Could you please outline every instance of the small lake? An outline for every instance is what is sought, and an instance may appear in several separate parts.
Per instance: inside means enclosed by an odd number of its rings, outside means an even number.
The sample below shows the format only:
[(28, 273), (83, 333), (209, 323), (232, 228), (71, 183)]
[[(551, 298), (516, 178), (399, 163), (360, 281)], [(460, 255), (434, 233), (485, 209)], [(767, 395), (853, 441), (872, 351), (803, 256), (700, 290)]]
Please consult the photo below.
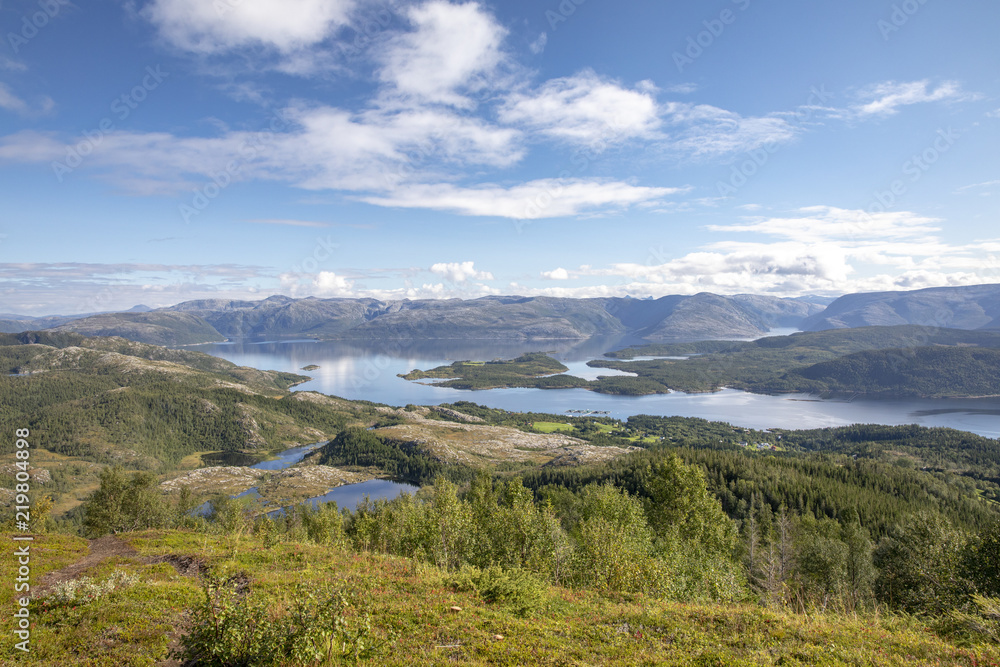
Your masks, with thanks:
[[(380, 479), (374, 479), (361, 483), (346, 485), (332, 489), (324, 495), (308, 499), (306, 502), (310, 503), (314, 508), (324, 503), (336, 502), (339, 509), (347, 508), (353, 511), (367, 497), (373, 500), (383, 499), (390, 500), (395, 498), (404, 493), (414, 494), (420, 488), (410, 484)], [(268, 516), (277, 516), (284, 513), (284, 509), (278, 509), (268, 512)]]
[[(305, 501), (316, 507), (320, 504), (335, 501), (339, 508), (347, 508), (353, 511), (367, 496), (372, 500), (386, 499), (390, 500), (404, 493), (414, 493), (420, 488), (414, 485), (388, 480), (375, 479), (364, 482), (337, 487), (320, 496), (310, 498)], [(324, 445), (326, 441), (284, 450), (274, 459), (258, 463), (249, 467), (256, 469), (272, 471), (282, 470), (299, 462), (310, 452)], [(253, 487), (233, 497), (235, 498), (260, 498), (257, 488)], [(204, 515), (209, 511), (209, 504), (207, 501), (194, 512)], [(285, 509), (276, 509), (268, 512), (269, 516), (281, 515)]]
[[(423, 370), (462, 360), (510, 359), (526, 352), (546, 351), (583, 377), (617, 374), (610, 370), (586, 367), (587, 360), (601, 358), (605, 352), (646, 342), (634, 338), (602, 338), (579, 340), (494, 341), (472, 340), (328, 341), (241, 341), (190, 347), (241, 365), (308, 375), (314, 379), (294, 388), (397, 406), (409, 404), (428, 405), (465, 400), (512, 411), (532, 411), (563, 414), (570, 410), (605, 411), (620, 420), (636, 414), (696, 417), (757, 429), (774, 427), (805, 429), (864, 423), (945, 426), (1000, 439), (1000, 399), (822, 399), (806, 394), (767, 396), (728, 389), (710, 394), (677, 393), (636, 397), (605, 395), (581, 389), (503, 389), (467, 391), (407, 381), (396, 376), (418, 368)], [(302, 372), (302, 367), (313, 364), (320, 368)]]

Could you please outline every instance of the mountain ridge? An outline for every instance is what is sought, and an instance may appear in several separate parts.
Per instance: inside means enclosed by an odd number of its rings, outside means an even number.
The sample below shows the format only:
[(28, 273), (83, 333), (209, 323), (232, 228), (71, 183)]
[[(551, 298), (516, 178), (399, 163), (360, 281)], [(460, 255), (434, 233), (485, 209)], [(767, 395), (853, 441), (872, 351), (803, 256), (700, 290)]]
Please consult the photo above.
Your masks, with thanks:
[(610, 298), (575, 299), (554, 297), (490, 296), (472, 299), (382, 301), (374, 299), (270, 297), (259, 301), (231, 300), (195, 300), (152, 311), (96, 315), (58, 324), (56, 331), (76, 331), (93, 335), (115, 335), (165, 346), (217, 341), (223, 338), (280, 337), (294, 336), (327, 339), (582, 339), (600, 335), (633, 335), (653, 341), (727, 337), (754, 338), (765, 334), (773, 327), (786, 326), (820, 310), (822, 306), (790, 299), (752, 295), (726, 296), (703, 293), (689, 296), (668, 296), (653, 300)]
[(305, 337), (329, 340), (461, 339), (523, 340), (580, 339), (608, 335), (626, 335), (654, 342), (760, 338), (774, 328), (796, 328), (807, 331), (874, 326), (914, 325), (974, 330), (1000, 328), (1000, 284), (920, 289), (916, 290), (847, 294), (826, 305), (814, 297), (786, 298), (752, 294), (722, 295), (705, 292), (648, 299), (624, 297), (572, 298), (542, 296), (494, 295), (471, 299), (380, 300), (372, 298), (298, 298), (276, 295), (259, 300), (201, 299), (152, 310), (136, 307), (126, 312), (40, 318), (0, 316), (0, 329), (12, 332), (45, 329), (109, 336), (117, 335), (142, 342), (164, 345), (198, 344), (236, 338), (274, 338)]

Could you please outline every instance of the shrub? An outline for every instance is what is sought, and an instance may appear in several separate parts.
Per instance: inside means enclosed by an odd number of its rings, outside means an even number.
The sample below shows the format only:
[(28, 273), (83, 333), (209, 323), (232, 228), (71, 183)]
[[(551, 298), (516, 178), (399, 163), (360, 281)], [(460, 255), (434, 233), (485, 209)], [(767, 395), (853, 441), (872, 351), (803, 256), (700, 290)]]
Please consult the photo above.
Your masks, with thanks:
[(977, 594), (972, 596), (972, 602), (974, 606), (972, 613), (954, 609), (950, 611), (944, 624), (951, 625), (951, 631), (960, 631), (980, 640), (995, 643), (1000, 643), (1000, 598), (989, 598)]
[(368, 615), (351, 619), (344, 613), (352, 604), (351, 595), (340, 589), (302, 584), (296, 585), (290, 609), (273, 610), (264, 595), (251, 589), (245, 577), (234, 577), (224, 580), (209, 576), (204, 584), (205, 599), (192, 612), (192, 632), (182, 639), (182, 649), (172, 657), (207, 666), (301, 664), (326, 663), (338, 658), (361, 659), (374, 657), (384, 645), (375, 640)]
[(162, 527), (171, 523), (171, 513), (158, 487), (156, 477), (148, 472), (136, 472), (129, 478), (121, 467), (116, 466), (101, 471), (99, 489), (92, 494), (85, 504), (85, 527), (92, 536)]
[(77, 579), (60, 582), (54, 585), (40, 599), (40, 603), (43, 610), (49, 610), (64, 607), (77, 606), (90, 603), (119, 589), (126, 588), (133, 585), (139, 581), (137, 576), (125, 572), (117, 571), (103, 581), (96, 581), (90, 577), (85, 576)]
[(492, 566), (482, 570), (473, 566), (465, 565), (449, 578), (450, 585), (459, 591), (476, 592), (485, 602), (500, 604), (520, 614), (525, 614), (537, 608), (544, 601), (545, 585), (531, 573), (519, 568), (505, 569), (498, 566)]

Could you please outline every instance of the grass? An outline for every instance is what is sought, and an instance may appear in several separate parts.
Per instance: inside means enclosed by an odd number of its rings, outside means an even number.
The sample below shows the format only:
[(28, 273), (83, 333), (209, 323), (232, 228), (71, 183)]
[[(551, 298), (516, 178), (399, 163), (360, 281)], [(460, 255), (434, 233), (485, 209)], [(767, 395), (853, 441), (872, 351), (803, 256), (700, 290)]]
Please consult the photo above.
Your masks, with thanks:
[[(452, 577), (438, 569), (406, 559), (291, 542), (266, 547), (251, 537), (210, 535), (181, 531), (148, 531), (123, 537), (139, 551), (141, 558), (109, 560), (86, 574), (99, 580), (120, 569), (139, 577), (138, 583), (75, 609), (40, 612), (32, 634), (33, 652), (17, 659), (27, 664), (93, 665), (150, 665), (165, 657), (168, 645), (178, 638), (175, 628), (183, 628), (187, 612), (202, 596), (197, 578), (181, 575), (166, 563), (145, 564), (141, 557), (198, 555), (213, 572), (222, 576), (243, 575), (269, 600), (272, 612), (287, 609), (295, 583), (329, 583), (353, 593), (353, 604), (345, 612), (345, 622), (355, 627), (369, 617), (375, 656), (362, 663), (376, 665), (433, 665), (447, 663), (474, 665), (583, 664), (742, 665), (1000, 665), (1000, 646), (961, 647), (934, 634), (916, 619), (877, 616), (797, 615), (752, 605), (681, 604), (643, 597), (608, 597), (586, 591), (547, 586), (540, 606), (525, 614), (448, 585)], [(80, 539), (48, 535), (36, 543), (34, 573), (61, 566), (86, 550)], [(0, 661), (14, 661), (10, 641), (0, 651)], [(11, 557), (3, 558), (4, 576), (9, 575)]]
[(178, 470), (189, 470), (204, 467), (202, 455), (216, 453), (216, 450), (204, 450), (202, 451), (197, 451), (183, 457), (178, 464)]
[(554, 422), (543, 422), (533, 422), (534, 429), (543, 433), (551, 433), (559, 431), (573, 431), (575, 427), (571, 424)]

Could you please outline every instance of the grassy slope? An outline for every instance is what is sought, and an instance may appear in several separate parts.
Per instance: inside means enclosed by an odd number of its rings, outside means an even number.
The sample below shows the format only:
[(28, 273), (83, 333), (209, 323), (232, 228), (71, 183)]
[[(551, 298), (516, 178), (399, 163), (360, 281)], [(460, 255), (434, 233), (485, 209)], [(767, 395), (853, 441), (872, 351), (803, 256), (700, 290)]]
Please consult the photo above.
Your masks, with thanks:
[[(87, 574), (103, 580), (115, 569), (138, 575), (140, 582), (73, 610), (37, 614), (32, 636), (34, 651), (27, 657), (15, 655), (10, 640), (0, 648), (0, 659), (6, 663), (78, 665), (152, 665), (164, 657), (179, 628), (185, 628), (188, 609), (202, 597), (197, 578), (179, 574), (169, 563), (142, 563), (143, 559), (173, 555), (198, 557), (214, 574), (246, 574), (254, 590), (266, 592), (275, 610), (287, 606), (295, 582), (332, 583), (355, 592), (355, 605), (345, 613), (350, 627), (359, 627), (362, 615), (369, 614), (377, 653), (366, 665), (431, 665), (447, 663), (476, 665), (583, 664), (748, 665), (1000, 665), (1000, 647), (961, 647), (938, 637), (917, 620), (894, 617), (844, 617), (831, 614), (795, 615), (748, 605), (678, 604), (641, 597), (609, 598), (593, 592), (550, 587), (541, 608), (522, 616), (498, 604), (486, 603), (475, 594), (455, 592), (439, 570), (404, 558), (353, 552), (308, 544), (282, 543), (268, 548), (251, 538), (170, 531), (147, 532), (122, 536), (139, 550), (140, 557), (108, 560)], [(34, 544), (33, 578), (84, 555), (87, 547), (80, 539), (49, 535)], [(7, 581), (12, 575), (11, 558), (0, 560), (0, 575)], [(0, 604), (10, 610), (11, 590), (0, 592)], [(0, 631), (10, 637), (10, 616), (5, 614)]]
[[(167, 474), (191, 467), (193, 454), (224, 450), (251, 450), (259, 457), (294, 444), (313, 443), (333, 436), (345, 423), (369, 423), (378, 413), (370, 406), (331, 400), (312, 401), (302, 394), (289, 394), (286, 388), (307, 378), (298, 375), (246, 368), (198, 352), (169, 349), (115, 338), (86, 338), (74, 333), (41, 332), (15, 335), (0, 335), (0, 371), (31, 373), (20, 377), (0, 376), (0, 426), (9, 432), (18, 427), (31, 429), (34, 467), (47, 468), (53, 479), (37, 489), (54, 495), (57, 514), (71, 509), (96, 488), (98, 475), (105, 466), (115, 464)], [(12, 469), (0, 468), (0, 501), (6, 501), (14, 483)], [(11, 439), (0, 443), (0, 453), (11, 454), (14, 443)]]

